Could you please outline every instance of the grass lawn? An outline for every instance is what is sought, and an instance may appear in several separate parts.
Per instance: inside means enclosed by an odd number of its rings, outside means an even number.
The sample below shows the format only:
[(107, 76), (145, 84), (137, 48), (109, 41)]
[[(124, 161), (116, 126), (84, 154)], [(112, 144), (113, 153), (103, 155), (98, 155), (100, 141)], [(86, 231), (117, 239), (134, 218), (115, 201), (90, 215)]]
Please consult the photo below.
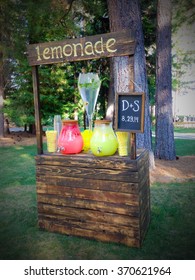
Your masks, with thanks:
[(177, 156), (186, 156), (195, 155), (195, 140), (187, 140), (179, 139), (175, 139), (176, 153)]
[[(176, 155), (179, 156), (188, 156), (195, 155), (195, 140), (178, 139), (175, 139)], [(154, 148), (155, 143), (155, 139), (156, 138), (152, 137), (152, 142)]]
[[(66, 259), (72, 260), (93, 259), (105, 260), (114, 259), (120, 260), (133, 259), (195, 259), (195, 182), (167, 184), (162, 184), (158, 183), (151, 185), (151, 223), (142, 247), (141, 249), (133, 248), (118, 244), (106, 243), (69, 236), (52, 233), (40, 230), (37, 225), (36, 189), (35, 182), (35, 166), (34, 157), (36, 153), (36, 146), (17, 146), (13, 147), (1, 147), (0, 150), (1, 165), (0, 170), (0, 237), (1, 259), (53, 259), (53, 260)], [(183, 144), (176, 140), (177, 154), (180, 155), (188, 154), (188, 150), (191, 146), (195, 147), (195, 141), (191, 140), (182, 140)], [(188, 146), (186, 141), (191, 142)]]
[(174, 128), (174, 132), (183, 133), (195, 133), (195, 128), (192, 128), (188, 127), (190, 128), (180, 127), (175, 126)]
[[(174, 132), (179, 133), (195, 133), (195, 128), (191, 127), (187, 128), (188, 127), (183, 127), (175, 126), (174, 128)], [(152, 129), (153, 133), (155, 130), (155, 126), (153, 126)]]

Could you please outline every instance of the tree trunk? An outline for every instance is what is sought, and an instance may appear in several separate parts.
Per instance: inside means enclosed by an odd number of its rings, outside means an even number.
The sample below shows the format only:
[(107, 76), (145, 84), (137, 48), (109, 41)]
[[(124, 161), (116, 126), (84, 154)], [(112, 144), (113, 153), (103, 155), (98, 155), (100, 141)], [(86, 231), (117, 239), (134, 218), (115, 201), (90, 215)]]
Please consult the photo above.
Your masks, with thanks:
[(5, 125), (4, 130), (5, 134), (10, 134), (10, 130), (9, 121), (8, 119), (5, 119)]
[(0, 52), (0, 137), (4, 137), (4, 116), (3, 112), (4, 98), (4, 87), (3, 70), (3, 54), (1, 50)]
[(171, 0), (158, 0), (157, 13), (157, 42), (156, 65), (156, 129), (156, 135), (155, 152), (155, 156), (160, 159), (172, 160), (176, 159), (174, 139), (173, 115), (172, 108), (172, 90), (171, 51)]
[(123, 29), (130, 29), (135, 36), (135, 39), (137, 44), (134, 56), (134, 69), (132, 69), (132, 61), (130, 57), (119, 57), (113, 58), (113, 66), (114, 88), (114, 92), (128, 92), (133, 89), (138, 92), (142, 91), (145, 92), (145, 114), (144, 133), (137, 134), (137, 148), (147, 148), (150, 152), (150, 164), (152, 168), (154, 165), (154, 159), (152, 150), (151, 131), (151, 123), (149, 107), (149, 96), (147, 79), (146, 66), (145, 54), (144, 45), (144, 39), (142, 27), (140, 8), (139, 4), (139, 0), (107, 0), (110, 28), (110, 32), (119, 31)]
[(34, 136), (36, 133), (36, 128), (35, 124), (30, 124), (29, 127), (29, 133), (33, 134)]
[(108, 119), (114, 123), (114, 102), (115, 98), (114, 83), (114, 79), (113, 64), (114, 62), (112, 58), (111, 57), (109, 65), (110, 69), (110, 81), (108, 97), (108, 103), (106, 113), (106, 119)]

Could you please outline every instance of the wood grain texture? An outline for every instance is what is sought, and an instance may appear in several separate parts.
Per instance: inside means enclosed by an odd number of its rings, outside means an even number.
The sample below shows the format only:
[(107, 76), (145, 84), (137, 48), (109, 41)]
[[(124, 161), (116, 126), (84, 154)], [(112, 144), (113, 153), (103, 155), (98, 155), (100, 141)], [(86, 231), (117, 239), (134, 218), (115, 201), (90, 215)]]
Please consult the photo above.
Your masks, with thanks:
[(35, 65), (50, 64), (65, 62), (70, 61), (79, 61), (92, 59), (96, 59), (104, 57), (123, 56), (128, 56), (134, 54), (135, 46), (135, 41), (129, 30), (122, 30), (124, 31), (108, 33), (80, 38), (71, 39), (67, 39), (63, 41), (58, 41), (48, 42), (36, 44), (32, 44), (28, 45), (27, 49), (28, 53), (28, 61), (31, 66)]
[(46, 185), (50, 184), (54, 186), (63, 186), (70, 187), (74, 186), (76, 188), (83, 188), (88, 189), (95, 190), (108, 191), (126, 193), (138, 194), (139, 190), (139, 186), (138, 182), (136, 183), (124, 182), (120, 182), (120, 184), (116, 181), (100, 180), (95, 179), (77, 178), (65, 176), (55, 176), (55, 177), (50, 174), (45, 174), (46, 176), (37, 173), (37, 186), (41, 186), (41, 184), (46, 184)]
[(100, 201), (97, 202), (96, 200), (83, 199), (72, 197), (62, 197), (58, 195), (42, 194), (38, 193), (38, 199), (39, 203), (48, 204), (50, 204), (56, 206), (73, 207), (79, 209), (92, 209), (96, 211), (111, 213), (121, 214), (135, 217), (139, 217), (140, 213), (137, 206), (135, 205), (124, 205), (124, 204)]
[(37, 198), (38, 208), (38, 219), (39, 227), (49, 231), (99, 240), (101, 241), (122, 243), (128, 246), (140, 247), (147, 231), (150, 219), (150, 200), (149, 181), (148, 152), (144, 150), (140, 151), (136, 160), (131, 160), (127, 157), (124, 158), (117, 156), (98, 158), (88, 154), (84, 154), (64, 156), (58, 154), (48, 155), (40, 155), (36, 157)]
[[(128, 157), (122, 157), (115, 155), (116, 156), (102, 157), (97, 157), (92, 154), (88, 153), (81, 153), (73, 155), (62, 155), (58, 153), (45, 153), (44, 155), (36, 157), (36, 161), (37, 165), (41, 165), (64, 166), (85, 167), (109, 169), (127, 169), (131, 171), (137, 171), (137, 162), (133, 160), (132, 160)], [(138, 149), (138, 157), (142, 158), (143, 156)]]
[(59, 221), (53, 220), (41, 219), (40, 217), (39, 222), (39, 224), (40, 228), (50, 230), (48, 231), (54, 232), (81, 237), (87, 238), (89, 239), (93, 239), (105, 242), (111, 242), (124, 244), (131, 247), (140, 247), (140, 243), (139, 236), (137, 238), (133, 237), (130, 237), (124, 234), (120, 233), (120, 230), (116, 233), (97, 230), (87, 229), (83, 229), (78, 227), (74, 227), (71, 223), (71, 225), (67, 225), (66, 223), (59, 223)]
[(138, 196), (135, 194), (120, 193), (108, 191), (104, 191), (89, 189), (82, 188), (66, 187), (62, 187), (58, 186), (58, 188), (49, 184), (50, 185), (43, 185), (43, 184), (37, 188), (37, 193), (44, 194), (58, 195), (63, 197), (70, 198), (75, 197), (73, 198), (83, 199), (94, 200), (98, 202), (98, 201), (114, 203), (117, 201), (117, 203), (121, 204), (122, 203), (126, 205), (138, 205), (139, 201), (138, 200)]
[(42, 131), (40, 107), (40, 101), (39, 84), (38, 68), (37, 66), (33, 66), (32, 69), (33, 88), (34, 98), (35, 117), (36, 132), (37, 144), (37, 151), (39, 155), (43, 153), (43, 148)]
[(122, 169), (118, 170), (104, 169), (97, 168), (99, 169), (91, 169), (90, 167), (86, 168), (82, 168), (76, 167), (78, 168), (66, 167), (59, 167), (61, 166), (56, 167), (44, 165), (39, 165), (41, 166), (37, 166), (37, 173), (42, 174), (42, 175), (47, 174), (53, 176), (59, 176), (57, 175), (78, 178), (82, 178), (91, 179), (95, 178), (100, 180), (117, 181), (115, 180), (126, 182), (130, 182), (128, 181), (134, 182), (138, 182), (138, 172), (130, 172), (126, 170)]

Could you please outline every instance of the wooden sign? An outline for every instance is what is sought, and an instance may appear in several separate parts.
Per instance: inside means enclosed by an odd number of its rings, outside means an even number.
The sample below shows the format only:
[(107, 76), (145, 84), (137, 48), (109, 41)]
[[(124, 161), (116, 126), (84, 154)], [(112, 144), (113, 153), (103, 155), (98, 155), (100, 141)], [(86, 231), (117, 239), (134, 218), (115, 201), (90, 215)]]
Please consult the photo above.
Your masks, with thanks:
[(143, 133), (144, 131), (144, 111), (145, 97), (143, 92), (134, 92), (132, 93), (117, 93), (116, 96), (116, 117), (115, 126), (116, 130), (120, 131), (129, 131), (134, 133), (139, 132)]
[(51, 42), (35, 44), (30, 44), (28, 47), (28, 61), (31, 66), (45, 64), (50, 64), (62, 62), (73, 61), (77, 61), (93, 59), (104, 57), (125, 56), (134, 54), (135, 42), (129, 31), (123, 31), (117, 32), (103, 34), (94, 36), (90, 36), (81, 38), (71, 39), (55, 42), (56, 41)]

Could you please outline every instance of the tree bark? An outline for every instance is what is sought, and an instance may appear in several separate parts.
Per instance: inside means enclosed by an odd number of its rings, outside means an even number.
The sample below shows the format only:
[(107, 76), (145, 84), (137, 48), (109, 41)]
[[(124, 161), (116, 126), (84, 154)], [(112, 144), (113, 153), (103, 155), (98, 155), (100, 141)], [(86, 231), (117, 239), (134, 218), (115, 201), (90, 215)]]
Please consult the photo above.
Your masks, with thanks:
[(154, 165), (154, 159), (152, 150), (151, 131), (151, 123), (149, 107), (149, 96), (147, 79), (146, 66), (145, 54), (144, 45), (144, 39), (142, 27), (140, 8), (139, 4), (139, 0), (107, 0), (109, 19), (110, 27), (110, 31), (119, 31), (123, 29), (131, 30), (134, 35), (137, 44), (134, 56), (134, 69), (132, 69), (132, 62), (130, 57), (120, 57), (112, 58), (113, 62), (114, 92), (128, 92), (133, 89), (138, 92), (142, 91), (145, 92), (145, 115), (144, 132), (142, 135), (141, 133), (137, 134), (137, 148), (147, 148), (150, 152), (150, 164), (152, 168)]
[(155, 156), (160, 159), (171, 160), (177, 159), (176, 158), (174, 139), (173, 115), (172, 108), (172, 72), (171, 68), (172, 64), (171, 51), (171, 0), (158, 0), (157, 13), (157, 42), (156, 65), (156, 118), (156, 133), (155, 152)]
[(4, 100), (4, 87), (3, 70), (3, 53), (4, 52), (0, 51), (0, 137), (4, 137), (4, 116), (3, 112)]
[(114, 77), (113, 64), (114, 62), (112, 58), (111, 57), (109, 65), (110, 69), (110, 82), (108, 96), (108, 103), (106, 113), (106, 119), (108, 119), (114, 123), (114, 102), (115, 98), (114, 85)]

